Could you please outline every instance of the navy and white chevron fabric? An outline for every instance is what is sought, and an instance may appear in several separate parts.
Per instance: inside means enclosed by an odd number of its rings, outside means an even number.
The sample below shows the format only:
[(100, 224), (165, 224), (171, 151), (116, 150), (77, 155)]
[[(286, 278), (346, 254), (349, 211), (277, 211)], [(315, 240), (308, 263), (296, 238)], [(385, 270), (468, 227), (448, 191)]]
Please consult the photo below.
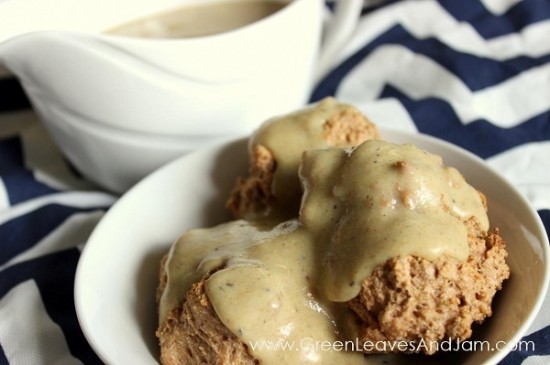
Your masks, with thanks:
[[(332, 71), (318, 84), (312, 95), (312, 101), (331, 95), (357, 106), (383, 127), (426, 133), (449, 141), (477, 154), (498, 170), (523, 193), (540, 215), (546, 228), (550, 232), (550, 0), (410, 0), (406, 1), (387, 1), (374, 7), (365, 8), (359, 25), (350, 41), (342, 51)], [(33, 113), (25, 96), (16, 80), (9, 77), (0, 78), (0, 365), (55, 364), (102, 364), (84, 338), (77, 321), (73, 300), (74, 273), (82, 248), (95, 225), (117, 198), (85, 181), (68, 165)], [(547, 294), (545, 305), (524, 338), (535, 342), (535, 351), (513, 351), (501, 363), (506, 365), (527, 364), (550, 364), (550, 298)]]

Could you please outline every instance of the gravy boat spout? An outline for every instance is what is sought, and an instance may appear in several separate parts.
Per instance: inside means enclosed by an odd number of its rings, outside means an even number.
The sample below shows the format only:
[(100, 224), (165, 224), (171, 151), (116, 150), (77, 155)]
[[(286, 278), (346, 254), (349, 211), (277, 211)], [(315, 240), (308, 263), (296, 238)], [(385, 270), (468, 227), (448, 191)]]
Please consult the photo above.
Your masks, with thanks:
[[(258, 90), (277, 81), (272, 79), (273, 71), (266, 73), (242, 61), (242, 51), (238, 57), (227, 56), (223, 65), (207, 61), (217, 59), (226, 52), (225, 48), (236, 48), (225, 41), (213, 42), (207, 48), (193, 42), (183, 42), (149, 41), (73, 32), (42, 31), (26, 34), (0, 44), (0, 60), (20, 81), (36, 111), (43, 119), (61, 121), (98, 124), (128, 131), (172, 136), (183, 135), (239, 134), (250, 131), (262, 120), (292, 103), (297, 105), (305, 101), (305, 90), (288, 88), (285, 95), (273, 100), (272, 94), (256, 95)], [(235, 110), (230, 115), (231, 105), (238, 105), (249, 102), (246, 109)], [(301, 69), (302, 75), (293, 76), (307, 78), (307, 70)], [(167, 45), (172, 53), (171, 57), (165, 57)], [(278, 56), (266, 52), (263, 56), (274, 58)], [(223, 114), (215, 113), (216, 109), (223, 110)], [(293, 79), (287, 78), (285, 82), (291, 83)], [(228, 120), (240, 121), (228, 124)]]
[[(233, 135), (249, 132), (269, 117), (290, 111), (307, 103), (314, 80), (315, 70), (320, 50), (324, 7), (321, 0), (292, 0), (279, 11), (253, 24), (223, 33), (192, 38), (176, 39), (128, 37), (93, 31), (140, 13), (151, 11), (149, 1), (122, 0), (133, 13), (125, 16), (114, 10), (122, 8), (120, 3), (104, 16), (107, 20), (88, 22), (95, 12), (108, 10), (111, 0), (51, 0), (63, 4), (74, 3), (79, 5), (67, 6), (76, 12), (70, 16), (59, 16), (58, 28), (76, 28), (74, 17), (83, 20), (76, 31), (36, 31), (41, 25), (36, 25), (34, 31), (23, 32), (0, 43), (0, 60), (21, 82), (37, 112), (46, 120), (97, 123), (123, 130), (164, 135)], [(42, 0), (18, 0), (5, 3), (0, 6), (21, 3), (21, 8), (11, 7), (13, 15), (26, 5), (42, 3)], [(176, 3), (190, 5), (198, 3), (193, 0), (165, 0), (164, 9)], [(8, 32), (1, 22), (0, 28), (5, 36)]]

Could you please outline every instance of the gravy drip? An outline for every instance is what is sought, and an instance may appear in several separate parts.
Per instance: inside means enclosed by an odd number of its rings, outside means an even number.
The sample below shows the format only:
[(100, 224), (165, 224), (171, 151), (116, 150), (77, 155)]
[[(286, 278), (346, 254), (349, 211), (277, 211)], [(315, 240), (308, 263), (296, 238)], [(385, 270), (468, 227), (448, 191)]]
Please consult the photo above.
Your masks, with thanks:
[(379, 140), (368, 140), (352, 151), (332, 149), (305, 151), (300, 171), (305, 190), (300, 213), (301, 223), (315, 235), (319, 254), (319, 283), (322, 294), (332, 301), (345, 302), (358, 295), (362, 280), (370, 275), (375, 266), (400, 255), (413, 255), (431, 260), (441, 255), (446, 255), (464, 261), (469, 253), (466, 227), (464, 221), (473, 216), (477, 219), (483, 230), (487, 231), (489, 224), (487, 214), (479, 193), (467, 183), (455, 168), (444, 166), (441, 158), (410, 144), (398, 145)]
[[(247, 344), (254, 356), (264, 364), (364, 364), (368, 363), (359, 352), (345, 352), (338, 349), (321, 348), (321, 344), (332, 344), (339, 340), (339, 332), (336, 323), (336, 319), (350, 314), (347, 306), (322, 300), (312, 293), (311, 282), (315, 264), (313, 237), (300, 226), (297, 220), (288, 221), (268, 230), (258, 222), (250, 222), (239, 220), (208, 229), (191, 230), (178, 240), (171, 251), (167, 267), (168, 285), (161, 299), (161, 324), (169, 309), (178, 306), (193, 283), (211, 271), (223, 267), (208, 278), (205, 285), (206, 293), (219, 318), (243, 343)], [(278, 348), (274, 346), (292, 346), (292, 348)]]
[(249, 141), (249, 155), (253, 156), (253, 150), (256, 145), (263, 145), (271, 152), (277, 164), (271, 187), (273, 192), (277, 199), (268, 215), (274, 217), (281, 212), (283, 216), (294, 216), (299, 209), (300, 197), (302, 193), (297, 172), (299, 168), (303, 150), (332, 148), (324, 136), (323, 124), (332, 117), (355, 107), (347, 104), (339, 103), (333, 98), (328, 97), (322, 100), (313, 106), (281, 117), (272, 118), (261, 125), (259, 129), (253, 134)]

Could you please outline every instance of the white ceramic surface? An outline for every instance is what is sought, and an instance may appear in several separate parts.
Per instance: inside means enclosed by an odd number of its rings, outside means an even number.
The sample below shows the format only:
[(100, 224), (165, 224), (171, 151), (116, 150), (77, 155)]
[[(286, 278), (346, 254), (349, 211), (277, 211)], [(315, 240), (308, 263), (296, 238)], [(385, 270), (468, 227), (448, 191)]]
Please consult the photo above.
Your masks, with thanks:
[[(47, 0), (50, 8), (64, 11), (49, 11), (47, 17), (36, 17), (44, 9), (43, 1), (31, 0), (0, 2), (0, 62), (20, 80), (38, 115), (49, 128), (60, 148), (80, 171), (111, 190), (122, 192), (129, 188), (128, 184), (112, 182), (127, 180), (122, 176), (152, 171), (146, 163), (131, 171), (125, 171), (125, 162), (132, 166), (138, 162), (122, 158), (126, 142), (121, 142), (120, 163), (108, 159), (99, 148), (77, 148), (78, 141), (86, 139), (88, 128), (76, 124), (95, 124), (116, 129), (174, 137), (198, 137), (207, 144), (218, 141), (220, 136), (229, 137), (248, 133), (269, 117), (289, 112), (303, 106), (309, 97), (319, 62), (325, 72), (334, 54), (352, 32), (360, 13), (362, 0), (350, 0), (342, 3), (332, 21), (327, 21), (330, 32), (325, 48), (321, 49), (322, 24), (326, 15), (323, 0), (294, 0), (278, 12), (250, 25), (216, 35), (182, 39), (135, 38), (99, 33), (131, 19), (206, 0), (119, 1), (105, 0)], [(162, 152), (145, 147), (141, 154), (158, 154), (156, 168), (167, 161)], [(71, 129), (71, 134), (55, 135), (60, 128)], [(111, 179), (100, 169), (112, 175)], [(76, 138), (67, 140), (68, 135)], [(137, 140), (131, 143), (137, 147)]]
[[(157, 364), (158, 349), (154, 333), (156, 326), (155, 292), (160, 258), (179, 235), (189, 228), (210, 226), (230, 219), (223, 206), (236, 176), (246, 171), (246, 144), (243, 139), (187, 155), (165, 166), (135, 186), (112, 207), (94, 231), (84, 250), (77, 270), (75, 288), (75, 301), (78, 317), (84, 333), (99, 356), (110, 365), (142, 364)], [(386, 139), (398, 143), (413, 143), (424, 149), (443, 156), (445, 163), (457, 167), (472, 185), (486, 193), (492, 225), (499, 227), (508, 244), (509, 258), (512, 276), (494, 302), (494, 316), (476, 330), (475, 340), (488, 340), (493, 346), (499, 341), (510, 343), (519, 340), (534, 318), (542, 303), (550, 275), (548, 239), (538, 215), (518, 192), (481, 160), (460, 148), (427, 136), (383, 130), (381, 135)], [(410, 356), (381, 356), (371, 357), (375, 363), (398, 364), (495, 364), (507, 354), (505, 350), (454, 354), (433, 358)]]
[(124, 130), (106, 126), (100, 123), (92, 123), (76, 114), (69, 119), (65, 120), (55, 117), (58, 112), (55, 108), (48, 110), (51, 117), (45, 127), (54, 141), (63, 151), (65, 155), (85, 178), (112, 192), (123, 193), (144, 177), (161, 166), (181, 156), (200, 148), (204, 148), (242, 135), (242, 133), (229, 133), (211, 134), (206, 136), (199, 133), (189, 133), (185, 135), (167, 135)]

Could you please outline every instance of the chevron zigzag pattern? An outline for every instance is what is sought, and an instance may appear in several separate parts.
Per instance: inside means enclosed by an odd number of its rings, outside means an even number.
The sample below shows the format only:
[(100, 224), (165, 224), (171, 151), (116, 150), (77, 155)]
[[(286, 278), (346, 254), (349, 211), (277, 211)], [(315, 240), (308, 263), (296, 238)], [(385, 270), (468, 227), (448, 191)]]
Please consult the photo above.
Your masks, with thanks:
[[(550, 0), (393, 0), (365, 8), (359, 26), (326, 77), (315, 87), (311, 102), (329, 95), (356, 105), (382, 127), (429, 134), (456, 144), (480, 156), (518, 188), (537, 210), (546, 228), (550, 227)], [(74, 274), (81, 251), (94, 227), (117, 198), (84, 181), (67, 163), (35, 117), (16, 80), (0, 78), (0, 365), (47, 364), (103, 364), (87, 343), (78, 324), (73, 301)], [(537, 344), (535, 351), (513, 351), (501, 363), (505, 365), (532, 364), (550, 364), (550, 296), (525, 338)]]

